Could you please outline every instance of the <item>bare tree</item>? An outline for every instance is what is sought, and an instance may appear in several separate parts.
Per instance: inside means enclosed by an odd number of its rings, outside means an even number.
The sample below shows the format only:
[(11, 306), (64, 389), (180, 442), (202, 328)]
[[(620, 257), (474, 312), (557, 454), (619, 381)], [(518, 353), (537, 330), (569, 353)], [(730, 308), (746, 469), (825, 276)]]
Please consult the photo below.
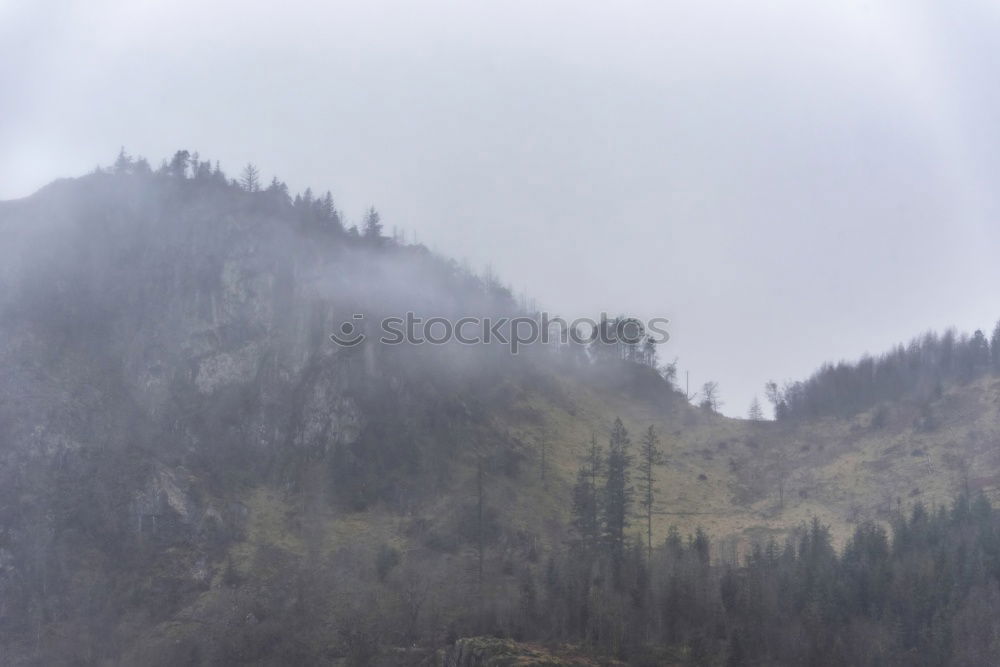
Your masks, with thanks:
[(241, 174), (240, 184), (243, 189), (248, 192), (257, 192), (260, 188), (260, 180), (259, 171), (253, 163), (248, 163)]
[(701, 398), (700, 406), (712, 412), (717, 412), (723, 403), (718, 399), (719, 391), (718, 383), (713, 381), (708, 381), (702, 385), (701, 392), (702, 400)]
[(675, 387), (678, 372), (677, 365), (677, 359), (675, 358), (672, 362), (666, 363), (659, 368), (659, 372), (663, 378), (671, 387)]
[(780, 389), (778, 385), (775, 381), (771, 380), (765, 384), (765, 394), (768, 401), (772, 404), (774, 412), (774, 418), (779, 421), (786, 416), (787, 410), (787, 404), (784, 390)]

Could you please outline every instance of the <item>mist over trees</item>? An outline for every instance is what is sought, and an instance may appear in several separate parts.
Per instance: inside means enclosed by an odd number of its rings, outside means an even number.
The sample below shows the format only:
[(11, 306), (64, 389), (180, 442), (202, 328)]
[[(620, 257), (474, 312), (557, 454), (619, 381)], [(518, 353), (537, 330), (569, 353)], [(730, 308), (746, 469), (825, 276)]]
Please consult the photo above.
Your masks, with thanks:
[[(31, 197), (0, 206), (1, 221), (18, 231), (0, 251), (1, 360), (0, 436), (6, 447), (0, 478), (3, 535), (0, 539), (0, 639), (5, 650), (49, 665), (117, 661), (138, 664), (307, 664), (334, 658), (367, 665), (387, 646), (442, 647), (449, 633), (512, 632), (545, 610), (535, 574), (549, 552), (535, 528), (514, 526), (502, 494), (537, 479), (541, 499), (562, 489), (546, 436), (528, 443), (498, 425), (491, 415), (516, 411), (524, 389), (552, 396), (556, 380), (605, 387), (641, 386), (649, 401), (667, 407), (678, 398), (655, 371), (655, 345), (633, 337), (531, 346), (516, 356), (500, 345), (336, 347), (328, 338), (344, 318), (361, 312), (373, 328), (381, 315), (412, 311), (437, 315), (534, 315), (498, 280), (385, 234), (382, 218), (372, 207), (355, 226), (345, 222), (330, 193), (292, 193), (278, 177), (266, 182), (251, 163), (236, 180), (195, 152), (180, 150), (156, 168), (122, 150), (112, 165), (78, 179), (59, 180)], [(612, 553), (623, 570), (635, 511), (631, 440), (621, 423), (606, 459), (595, 439), (589, 492), (579, 494), (581, 531), (594, 553)], [(376, 537), (381, 516), (402, 520), (385, 537), (329, 544), (329, 525), (370, 523)], [(194, 606), (207, 605), (196, 629), (183, 628), (167, 646), (139, 637)], [(546, 543), (570, 535), (548, 508)], [(524, 474), (528, 458), (540, 455), (540, 474)]]
[[(496, 346), (335, 348), (327, 337), (343, 313), (381, 314), (405, 307), (427, 312), (538, 315), (528, 297), (518, 300), (489, 269), (481, 276), (385, 230), (374, 206), (352, 225), (337, 208), (331, 192), (294, 194), (250, 164), (236, 180), (196, 153), (179, 151), (156, 169), (121, 150), (113, 165), (77, 181), (59, 183), (13, 208), (26, 232), (46, 241), (46, 263), (22, 259), (29, 245), (6, 247), (1, 298), (5, 372), (0, 399), (0, 438), (12, 444), (0, 469), (0, 636), (5, 650), (39, 664), (293, 664), (404, 665), (437, 660), (436, 650), (477, 635), (569, 646), (589, 658), (641, 665), (996, 664), (1000, 659), (1000, 518), (968, 481), (950, 507), (896, 504), (885, 525), (859, 521), (841, 549), (819, 519), (799, 526), (780, 541), (756, 534), (741, 544), (716, 542), (692, 520), (690, 535), (656, 521), (682, 493), (660, 481), (669, 470), (697, 473), (702, 462), (774, 460), (779, 508), (803, 488), (786, 484), (784, 450), (761, 441), (770, 427), (721, 419), (718, 384), (704, 383), (696, 410), (675, 389), (676, 361), (659, 365), (657, 346), (633, 317), (601, 317), (594, 340), (556, 342), (513, 355)], [(847, 414), (880, 401), (939, 394), (944, 385), (1000, 372), (1000, 326), (991, 334), (930, 336), (881, 358), (826, 368), (803, 384), (765, 389), (781, 420)], [(603, 422), (581, 449), (578, 470), (558, 446), (555, 410), (571, 431), (603, 400), (644, 410)], [(675, 448), (686, 424), (724, 424), (689, 457)], [(665, 413), (677, 428), (648, 424)], [(571, 390), (595, 392), (576, 405)], [(764, 419), (756, 398), (747, 415)]]
[[(175, 194), (179, 197), (204, 197), (214, 192), (234, 197), (246, 205), (275, 218), (295, 220), (294, 231), (329, 248), (348, 247), (381, 250), (391, 254), (399, 250), (418, 250), (431, 255), (422, 245), (404, 243), (405, 234), (395, 227), (392, 235), (386, 236), (380, 213), (372, 205), (362, 216), (359, 224), (348, 224), (329, 190), (319, 196), (309, 187), (294, 195), (290, 194), (288, 186), (276, 176), (264, 188), (260, 168), (251, 162), (246, 165), (237, 179), (229, 179), (217, 163), (202, 159), (197, 152), (178, 150), (170, 160), (164, 160), (158, 169), (152, 170), (144, 158), (133, 158), (123, 147), (111, 167), (97, 169), (94, 175), (134, 179), (183, 189)], [(534, 347), (557, 353), (570, 362), (588, 364), (625, 361), (655, 369), (672, 385), (676, 378), (676, 360), (660, 367), (656, 341), (639, 319), (622, 315), (611, 317), (602, 313), (592, 329), (580, 328), (571, 336), (567, 328), (552, 327), (548, 345)], [(456, 284), (468, 284), (473, 291), (487, 294), (495, 312), (541, 319), (541, 312), (529, 296), (515, 299), (512, 289), (501, 282), (489, 266), (479, 275), (466, 266), (447, 258), (435, 256), (427, 261), (444, 267), (441, 273), (456, 272)]]

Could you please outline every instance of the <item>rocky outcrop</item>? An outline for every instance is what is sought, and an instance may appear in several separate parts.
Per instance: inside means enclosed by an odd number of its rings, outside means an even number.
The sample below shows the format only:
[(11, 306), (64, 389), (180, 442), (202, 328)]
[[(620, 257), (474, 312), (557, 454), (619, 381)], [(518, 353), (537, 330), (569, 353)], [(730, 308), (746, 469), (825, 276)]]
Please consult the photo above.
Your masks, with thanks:
[(574, 650), (567, 648), (552, 650), (541, 646), (518, 643), (512, 640), (489, 637), (471, 637), (459, 639), (441, 654), (441, 667), (595, 667), (598, 663), (587, 657), (572, 654)]

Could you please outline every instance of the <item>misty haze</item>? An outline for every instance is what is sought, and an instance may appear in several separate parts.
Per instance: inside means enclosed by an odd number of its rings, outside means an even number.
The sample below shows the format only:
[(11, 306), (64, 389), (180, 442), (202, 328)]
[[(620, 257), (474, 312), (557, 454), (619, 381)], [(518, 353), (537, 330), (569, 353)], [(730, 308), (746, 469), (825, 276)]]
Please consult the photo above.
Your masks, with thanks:
[(342, 665), (476, 667), (515, 665), (1000, 665), (1000, 514), (1000, 223), (999, 9), (988, 2), (751, 3), (591, 2), (148, 3), (0, 1), (0, 665)]

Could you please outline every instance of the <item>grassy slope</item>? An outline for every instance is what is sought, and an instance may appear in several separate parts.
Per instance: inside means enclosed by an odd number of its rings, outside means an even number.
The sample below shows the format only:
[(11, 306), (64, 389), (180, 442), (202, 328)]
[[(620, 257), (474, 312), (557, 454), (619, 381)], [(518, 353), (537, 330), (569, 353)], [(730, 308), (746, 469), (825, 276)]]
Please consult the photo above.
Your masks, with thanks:
[[(716, 557), (731, 558), (772, 535), (779, 539), (814, 516), (831, 526), (836, 541), (842, 544), (858, 519), (888, 521), (900, 505), (905, 511), (918, 500), (930, 505), (948, 502), (967, 480), (972, 491), (982, 490), (995, 501), (1000, 480), (1000, 380), (988, 378), (966, 386), (952, 387), (931, 406), (938, 425), (927, 433), (914, 428), (919, 408), (906, 404), (890, 406), (881, 428), (873, 428), (871, 412), (846, 420), (828, 420), (791, 425), (734, 420), (680, 405), (670, 408), (560, 379), (554, 386), (522, 391), (507, 411), (493, 415), (493, 428), (507, 432), (524, 455), (517, 475), (491, 473), (487, 479), (488, 503), (497, 508), (508, 533), (522, 533), (546, 546), (558, 546), (566, 537), (571, 485), (592, 432), (603, 443), (612, 420), (619, 415), (631, 432), (635, 452), (641, 432), (650, 424), (658, 426), (669, 460), (658, 472), (662, 512), (654, 518), (654, 540), (663, 540), (671, 524), (688, 534), (700, 525), (714, 538)], [(272, 579), (265, 553), (303, 564), (313, 554), (351, 553), (365, 572), (381, 545), (391, 545), (432, 578), (474, 577), (474, 559), (467, 544), (447, 554), (428, 548), (412, 527), (420, 520), (441, 527), (461, 508), (475, 502), (475, 464), (472, 456), (457, 463), (452, 492), (406, 517), (376, 507), (360, 513), (335, 509), (330, 503), (313, 502), (311, 508), (276, 488), (248, 488), (243, 500), (248, 509), (247, 540), (231, 545), (228, 555), (239, 575), (267, 586)], [(210, 574), (211, 585), (182, 613), (150, 630), (145, 646), (171, 641), (191, 617), (208, 616), (234, 594), (222, 583), (225, 572), (219, 567)], [(550, 473), (543, 483), (535, 447), (544, 432), (550, 440)], [(505, 553), (518, 554), (510, 541), (491, 547), (491, 570), (497, 571)], [(777, 482), (782, 465), (785, 471), (784, 508), (779, 505)], [(361, 588), (374, 585), (370, 578), (346, 583)], [(636, 518), (634, 529), (637, 533), (643, 524)]]
[[(838, 541), (845, 539), (859, 519), (887, 521), (900, 505), (905, 510), (919, 500), (928, 505), (948, 503), (967, 478), (973, 491), (981, 489), (995, 500), (1000, 482), (1000, 380), (986, 379), (967, 386), (950, 388), (933, 406), (939, 425), (931, 432), (915, 430), (916, 407), (904, 404), (891, 407), (884, 427), (871, 427), (872, 413), (865, 413), (848, 420), (827, 420), (791, 425), (731, 419), (682, 407), (672, 410), (567, 382), (560, 384), (555, 401), (551, 391), (525, 391), (512, 410), (495, 417), (497, 424), (520, 442), (525, 456), (518, 476), (489, 475), (487, 496), (509, 527), (561, 540), (561, 525), (568, 521), (571, 485), (592, 433), (604, 444), (610, 423), (619, 415), (631, 432), (635, 454), (642, 431), (652, 423), (659, 431), (669, 461), (657, 471), (661, 510), (654, 518), (654, 540), (662, 540), (671, 524), (688, 534), (700, 526), (718, 541), (735, 540), (743, 546), (773, 535), (779, 538), (815, 516), (831, 526)], [(248, 495), (250, 526), (247, 542), (234, 546), (234, 555), (245, 564), (256, 545), (269, 544), (301, 556), (305, 551), (297, 509), (278, 490), (257, 488)], [(408, 549), (407, 527), (412, 520), (377, 509), (349, 514), (328, 507), (321, 509), (325, 549), (351, 543), (389, 544)], [(430, 521), (451, 514), (457, 505), (474, 502), (474, 467), (471, 457), (460, 466), (455, 492), (420, 511)], [(544, 433), (550, 440), (549, 476), (543, 483), (536, 445)], [(784, 508), (779, 502), (778, 485), (784, 468)]]
[[(927, 433), (914, 428), (918, 408), (905, 404), (890, 406), (884, 427), (874, 428), (870, 411), (849, 420), (830, 419), (793, 425), (746, 422), (681, 407), (673, 410), (565, 381), (555, 391), (525, 391), (513, 411), (497, 416), (498, 425), (520, 441), (528, 455), (517, 478), (495, 478), (489, 492), (511, 525), (537, 529), (567, 520), (571, 485), (592, 433), (604, 444), (610, 423), (619, 415), (631, 432), (635, 453), (641, 433), (651, 423), (659, 430), (669, 462), (658, 470), (661, 510), (654, 520), (654, 539), (663, 539), (671, 523), (686, 533), (700, 526), (716, 538), (737, 536), (745, 542), (783, 534), (815, 516), (832, 526), (836, 538), (844, 539), (858, 519), (887, 520), (900, 505), (905, 509), (919, 500), (929, 505), (948, 502), (964, 484), (963, 465), (969, 469), (969, 486), (993, 496), (1000, 483), (1000, 381), (990, 378), (966, 386), (952, 387), (932, 405), (939, 425)], [(398, 518), (373, 512), (330, 520), (330, 539), (371, 532), (388, 541), (402, 523)], [(543, 485), (536, 445), (544, 434), (550, 439), (550, 475)], [(465, 495), (473, 496), (471, 459), (465, 470)], [(455, 504), (454, 497), (424, 511), (431, 516)], [(784, 508), (779, 502), (779, 479), (784, 476)]]
[[(542, 495), (533, 474), (524, 512), (541, 503), (551, 515), (567, 509), (570, 485), (592, 432), (604, 443), (609, 425), (619, 415), (632, 434), (634, 454), (641, 434), (652, 423), (661, 435), (669, 462), (658, 471), (662, 511), (654, 518), (654, 540), (663, 540), (671, 523), (687, 533), (701, 526), (719, 541), (727, 537), (743, 545), (782, 534), (816, 517), (830, 525), (838, 542), (842, 542), (860, 519), (887, 521), (898, 508), (907, 509), (919, 500), (928, 505), (948, 503), (967, 481), (972, 492), (981, 490), (995, 501), (1000, 479), (1000, 380), (988, 378), (969, 385), (952, 387), (931, 406), (937, 425), (927, 432), (914, 427), (920, 410), (909, 403), (889, 406), (882, 427), (874, 427), (872, 411), (847, 420), (828, 419), (792, 425), (735, 420), (683, 407), (671, 412), (653, 404), (567, 384), (558, 403), (536, 393), (523, 400), (543, 417), (532, 423), (510, 424), (526, 442), (537, 442), (544, 422), (546, 432), (554, 434), (552, 461), (560, 474)], [(784, 479), (784, 504), (779, 503), (779, 480)]]

